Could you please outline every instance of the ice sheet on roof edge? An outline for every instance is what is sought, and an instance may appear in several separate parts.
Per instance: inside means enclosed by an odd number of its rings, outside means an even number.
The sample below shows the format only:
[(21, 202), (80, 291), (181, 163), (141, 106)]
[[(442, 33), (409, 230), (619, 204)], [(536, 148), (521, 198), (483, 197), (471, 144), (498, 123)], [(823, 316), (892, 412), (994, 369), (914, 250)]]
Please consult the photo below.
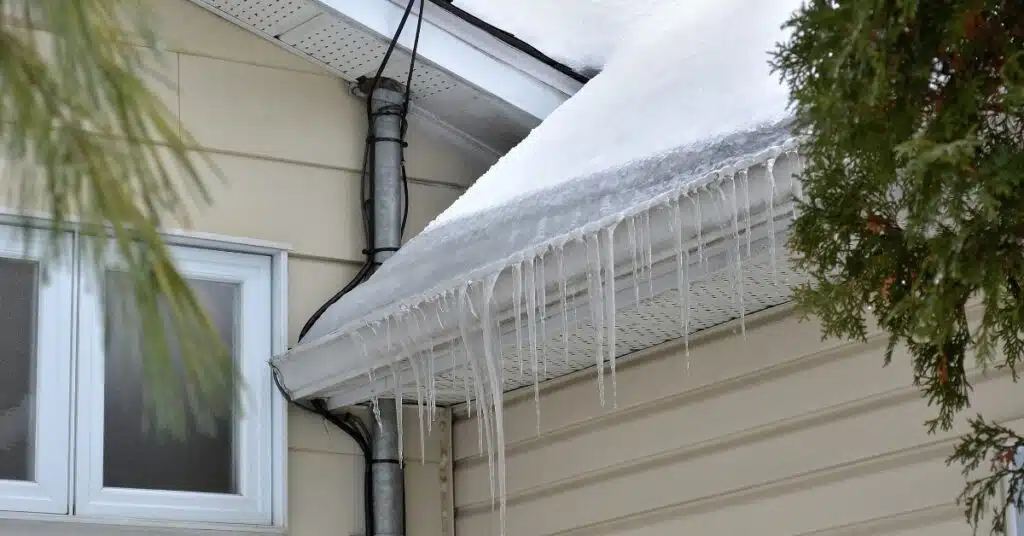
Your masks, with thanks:
[[(454, 288), (458, 282), (492, 272), (507, 259), (608, 218), (632, 210), (659, 195), (698, 180), (718, 167), (736, 165), (760, 151), (787, 143), (786, 94), (768, 68), (766, 51), (783, 35), (779, 26), (799, 0), (766, 0), (754, 3), (731, 0), (701, 7), (699, 20), (689, 20), (694, 10), (677, 7), (658, 14), (662, 28), (621, 47), (604, 71), (548, 118), (418, 236), (412, 239), (369, 281), (329, 309), (309, 333), (310, 342), (361, 321), (379, 320), (381, 315), (400, 310)], [(650, 186), (638, 196), (604, 195), (609, 184), (622, 191), (644, 181)], [(474, 240), (472, 235), (491, 232), (500, 222), (501, 236)]]
[(450, 221), (483, 212), (567, 180), (629, 165), (633, 162), (682, 147), (695, 146), (785, 118), (789, 95), (769, 66), (769, 51), (787, 35), (780, 27), (801, 0), (724, 0), (713, 2), (699, 1), (684, 3), (665, 2), (650, 18), (650, 24), (633, 39), (624, 38), (602, 72), (550, 115), (525, 140), (507, 154), (432, 223), (428, 230)]
[[(536, 256), (539, 252), (596, 234), (623, 219), (678, 199), (691, 199), (714, 181), (723, 180), (796, 148), (796, 140), (790, 133), (788, 120), (730, 136), (704, 147), (680, 149), (638, 161), (625, 168), (578, 178), (538, 192), (511, 206), (505, 206), (474, 216), (472, 224), (457, 220), (413, 238), (366, 282), (355, 289), (326, 311), (309, 333), (306, 344), (319, 344), (357, 329), (381, 324), (385, 319), (411, 311), (419, 304), (445, 298), (461, 285), (502, 271), (516, 262)], [(523, 220), (536, 223), (535, 227), (516, 224)], [(719, 202), (706, 194), (701, 199)]]

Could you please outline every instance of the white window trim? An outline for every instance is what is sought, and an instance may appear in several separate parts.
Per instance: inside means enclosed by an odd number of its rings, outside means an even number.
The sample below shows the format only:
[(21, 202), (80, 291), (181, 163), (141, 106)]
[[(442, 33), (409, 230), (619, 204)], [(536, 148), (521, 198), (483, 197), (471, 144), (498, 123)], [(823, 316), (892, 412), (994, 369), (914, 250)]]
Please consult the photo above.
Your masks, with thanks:
[[(178, 521), (203, 521), (269, 525), (272, 521), (272, 427), (269, 421), (272, 383), (268, 361), (272, 357), (271, 258), (263, 256), (170, 246), (170, 251), (180, 272), (186, 277), (239, 284), (239, 339), (240, 372), (247, 388), (242, 397), (243, 413), (235, 428), (235, 465), (238, 495), (126, 489), (103, 487), (105, 354), (103, 332), (103, 297), (101, 287), (90, 270), (80, 270), (79, 345), (77, 398), (77, 417), (75, 513), (95, 517), (162, 519)], [(112, 260), (109, 268), (117, 268)]]
[[(1021, 512), (1016, 506), (1011, 504), (1006, 512), (1006, 536), (1024, 536), (1019, 528), (1024, 526), (1024, 512)], [(1024, 449), (1018, 449), (1015, 454), (1012, 464), (1018, 467), (1024, 464)], [(1003, 499), (1008, 501), (1009, 487), (1009, 480), (1008, 478), (1003, 481)]]
[[(269, 524), (258, 525), (197, 521), (177, 521), (92, 517), (80, 514), (70, 515), (72, 484), (70, 436), (61, 458), (68, 461), (62, 476), (65, 491), (61, 507), (55, 515), (40, 513), (42, 509), (32, 508), (33, 512), (22, 512), (0, 503), (0, 533), (15, 533), (27, 536), (45, 536), (72, 533), (84, 536), (100, 535), (109, 536), (140, 533), (158, 535), (194, 534), (195, 530), (211, 530), (226, 536), (240, 534), (281, 535), (288, 527), (287, 504), (287, 456), (288, 452), (287, 403), (282, 394), (271, 387), (270, 413), (272, 417), (270, 449), (272, 455), (271, 484), (271, 518)], [(168, 245), (199, 249), (263, 255), (271, 258), (271, 350), (273, 355), (279, 355), (288, 349), (288, 265), (290, 245), (269, 241), (182, 230), (165, 230), (160, 233)], [(25, 248), (20, 227), (50, 228), (52, 222), (43, 214), (29, 213), (0, 207), (0, 235), (1, 239), (15, 238), (19, 258), (25, 258), (26, 251), (31, 252), (31, 248)], [(67, 226), (69, 247), (76, 247), (78, 225), (73, 221)], [(64, 422), (70, 422), (71, 393), (63, 407), (69, 408)], [(68, 281), (74, 283), (76, 266), (70, 272)], [(75, 345), (71, 338), (69, 351), (74, 355)], [(74, 302), (72, 312), (78, 307)]]
[[(35, 384), (32, 398), (35, 452), (33, 458), (35, 482), (0, 481), (0, 510), (45, 512), (61, 514), (68, 513), (68, 489), (67, 482), (70, 460), (70, 437), (71, 366), (73, 347), (73, 326), (74, 298), (72, 262), (68, 261), (60, 266), (53, 266), (44, 283), (40, 269), (40, 286), (36, 289), (35, 372)], [(40, 262), (45, 245), (45, 237), (38, 235), (26, 235), (19, 229), (0, 226), (0, 257)], [(65, 246), (71, 247), (72, 243), (68, 235)]]

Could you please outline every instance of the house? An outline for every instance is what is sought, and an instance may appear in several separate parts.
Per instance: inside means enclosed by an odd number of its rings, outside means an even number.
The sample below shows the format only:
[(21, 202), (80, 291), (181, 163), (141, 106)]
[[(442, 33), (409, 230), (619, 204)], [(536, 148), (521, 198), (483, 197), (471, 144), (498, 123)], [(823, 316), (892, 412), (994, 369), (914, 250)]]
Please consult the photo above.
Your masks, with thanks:
[[(906, 358), (881, 370), (883, 341), (876, 333), (866, 345), (821, 341), (815, 324), (799, 322), (788, 304), (798, 275), (789, 270), (784, 251), (800, 163), (781, 93), (765, 71), (763, 54), (792, 1), (735, 2), (718, 12), (677, 12), (623, 60), (612, 60), (587, 84), (439, 8), (430, 7), (418, 53), (423, 63), (405, 151), (410, 191), (408, 243), (371, 278), (326, 309), (299, 342), (305, 320), (358, 271), (364, 259), (359, 184), (366, 127), (365, 101), (350, 95), (347, 80), (373, 74), (404, 9), (385, 0), (311, 1), (265, 0), (147, 0), (155, 7), (172, 56), (168, 103), (228, 178), (190, 232), (168, 232), (184, 269), (213, 303), (241, 300), (239, 309), (211, 307), (261, 366), (272, 356), (285, 390), (300, 403), (319, 401), (332, 411), (387, 412), (397, 398), (398, 456), (404, 464), (405, 534), (420, 535), (734, 534), (755, 531), (777, 535), (968, 534), (954, 499), (963, 477), (943, 463), (955, 437), (927, 435), (919, 424), (931, 413), (912, 386)], [(355, 443), (319, 417), (287, 405), (272, 387), (269, 367), (252, 366), (261, 401), (239, 426), (238, 445), (203, 445), (190, 452), (132, 453), (133, 446), (151, 444), (112, 422), (105, 385), (104, 354), (117, 355), (97, 336), (99, 298), (77, 283), (75, 271), (62, 270), (36, 291), (36, 349), (17, 335), (32, 331), (29, 287), (36, 281), (30, 264), (9, 260), (0, 291), (16, 298), (0, 302), (17, 355), (38, 356), (32, 441), (0, 453), (0, 534), (310, 535), (363, 533), (364, 461)], [(978, 374), (975, 407), (996, 419), (1018, 424), (1024, 412), (1008, 376)], [(402, 80), (414, 41), (410, 25), (386, 75)], [(6, 228), (0, 245), (5, 259), (21, 258), (17, 234)], [(4, 375), (28, 385), (28, 366)]]

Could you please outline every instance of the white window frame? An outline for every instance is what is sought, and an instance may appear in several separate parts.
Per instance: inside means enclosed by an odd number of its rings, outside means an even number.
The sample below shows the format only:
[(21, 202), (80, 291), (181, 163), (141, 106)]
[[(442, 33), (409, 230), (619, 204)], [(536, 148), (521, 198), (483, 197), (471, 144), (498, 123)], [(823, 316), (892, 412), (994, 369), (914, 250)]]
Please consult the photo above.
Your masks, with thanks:
[[(263, 334), (270, 340), (267, 358), (246, 360), (255, 369), (258, 363), (264, 377), (247, 385), (262, 399), (259, 442), (261, 470), (259, 478), (248, 482), (259, 482), (259, 497), (249, 502), (255, 510), (219, 510), (216, 502), (203, 502), (216, 494), (185, 494), (176, 498), (185, 509), (165, 508), (157, 501), (122, 505), (127, 508), (118, 510), (120, 497), (97, 496), (95, 486), (89, 487), (89, 494), (79, 493), (85, 465), (78, 449), (83, 440), (82, 416), (76, 405), (82, 375), (78, 370), (83, 349), (80, 311), (82, 300), (84, 289), (78, 226), (72, 222), (66, 231), (67, 265), (50, 267), (48, 283), (39, 290), (38, 311), (60, 311), (55, 320), (36, 327), (40, 343), (46, 342), (48, 363), (56, 363), (54, 379), (45, 381), (45, 392), (37, 386), (37, 431), (48, 418), (47, 433), (56, 437), (45, 442), (47, 458), (46, 472), (39, 471), (42, 455), (36, 455), (38, 490), (19, 482), (0, 481), (0, 532), (11, 530), (27, 535), (64, 533), (64, 528), (81, 536), (131, 533), (157, 526), (164, 534), (193, 534), (195, 530), (225, 531), (229, 534), (278, 535), (287, 529), (287, 401), (274, 387), (268, 363), (270, 357), (287, 351), (288, 257), (289, 246), (278, 243), (188, 231), (163, 231), (161, 236), (176, 254), (200, 260), (206, 256), (259, 259), (261, 274), (270, 273), (263, 288), (271, 319)], [(0, 208), (0, 255), (23, 260), (39, 260), (52, 223), (43, 215), (31, 215)], [(32, 244), (24, 244), (25, 226), (39, 229)], [(174, 495), (181, 492), (154, 492), (138, 490), (136, 498), (163, 493)], [(46, 409), (40, 409), (41, 392), (48, 393)], [(43, 448), (45, 435), (37, 435), (37, 450)], [(97, 498), (114, 501), (83, 502)], [(240, 492), (246, 489), (240, 479)], [(196, 499), (190, 506), (185, 499)], [(42, 355), (42, 343), (36, 353)]]
[[(271, 259), (265, 256), (173, 246), (169, 249), (181, 274), (188, 278), (237, 284), (239, 289), (237, 358), (241, 376), (246, 389), (242, 397), (242, 417), (235, 425), (235, 476), (238, 487), (238, 495), (110, 488), (103, 485), (105, 351), (103, 333), (103, 287), (87, 269), (80, 272), (79, 355), (77, 398), (77, 419), (75, 513), (94, 517), (133, 518), (256, 524), (270, 524), (272, 520), (272, 449), (273, 429), (268, 418), (272, 401), (272, 381), (268, 364), (272, 354), (272, 316)], [(111, 259), (109, 269), (117, 269), (118, 265)]]
[[(72, 260), (67, 257), (61, 265), (52, 267), (44, 281), (40, 265), (39, 285), (36, 290), (35, 373), (33, 424), (34, 428), (34, 482), (0, 480), (0, 510), (59, 514), (68, 512), (68, 479), (70, 463), (71, 419), (70, 407), (73, 342), (74, 283)], [(16, 260), (41, 261), (47, 238), (39, 233), (27, 235), (22, 229), (0, 226), (0, 257)], [(61, 239), (62, 244), (70, 249), (72, 242), (70, 235)]]
[[(1006, 513), (1006, 536), (1024, 536), (1024, 512), (1020, 511), (1015, 505), (1010, 505)], [(1012, 464), (1017, 467), (1024, 465), (1024, 449), (1018, 449), (1015, 454)], [(1008, 500), (1009, 488), (1009, 478), (1003, 481), (1003, 496), (1004, 500)]]

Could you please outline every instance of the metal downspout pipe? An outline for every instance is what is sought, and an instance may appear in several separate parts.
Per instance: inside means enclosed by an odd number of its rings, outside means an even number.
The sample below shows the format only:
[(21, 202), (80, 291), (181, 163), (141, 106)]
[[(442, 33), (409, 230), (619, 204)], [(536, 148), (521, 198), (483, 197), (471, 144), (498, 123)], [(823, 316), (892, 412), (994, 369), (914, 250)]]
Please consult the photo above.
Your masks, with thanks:
[[(403, 210), (402, 168), (404, 144), (403, 133), (405, 89), (401, 83), (387, 78), (380, 78), (369, 95), (372, 117), (373, 154), (372, 167), (374, 224), (372, 249), (375, 263), (379, 264), (390, 258), (401, 245)], [(399, 452), (398, 412), (402, 401), (383, 400), (379, 401), (380, 424), (372, 426), (372, 467), (374, 536), (405, 536), (404, 477)]]

